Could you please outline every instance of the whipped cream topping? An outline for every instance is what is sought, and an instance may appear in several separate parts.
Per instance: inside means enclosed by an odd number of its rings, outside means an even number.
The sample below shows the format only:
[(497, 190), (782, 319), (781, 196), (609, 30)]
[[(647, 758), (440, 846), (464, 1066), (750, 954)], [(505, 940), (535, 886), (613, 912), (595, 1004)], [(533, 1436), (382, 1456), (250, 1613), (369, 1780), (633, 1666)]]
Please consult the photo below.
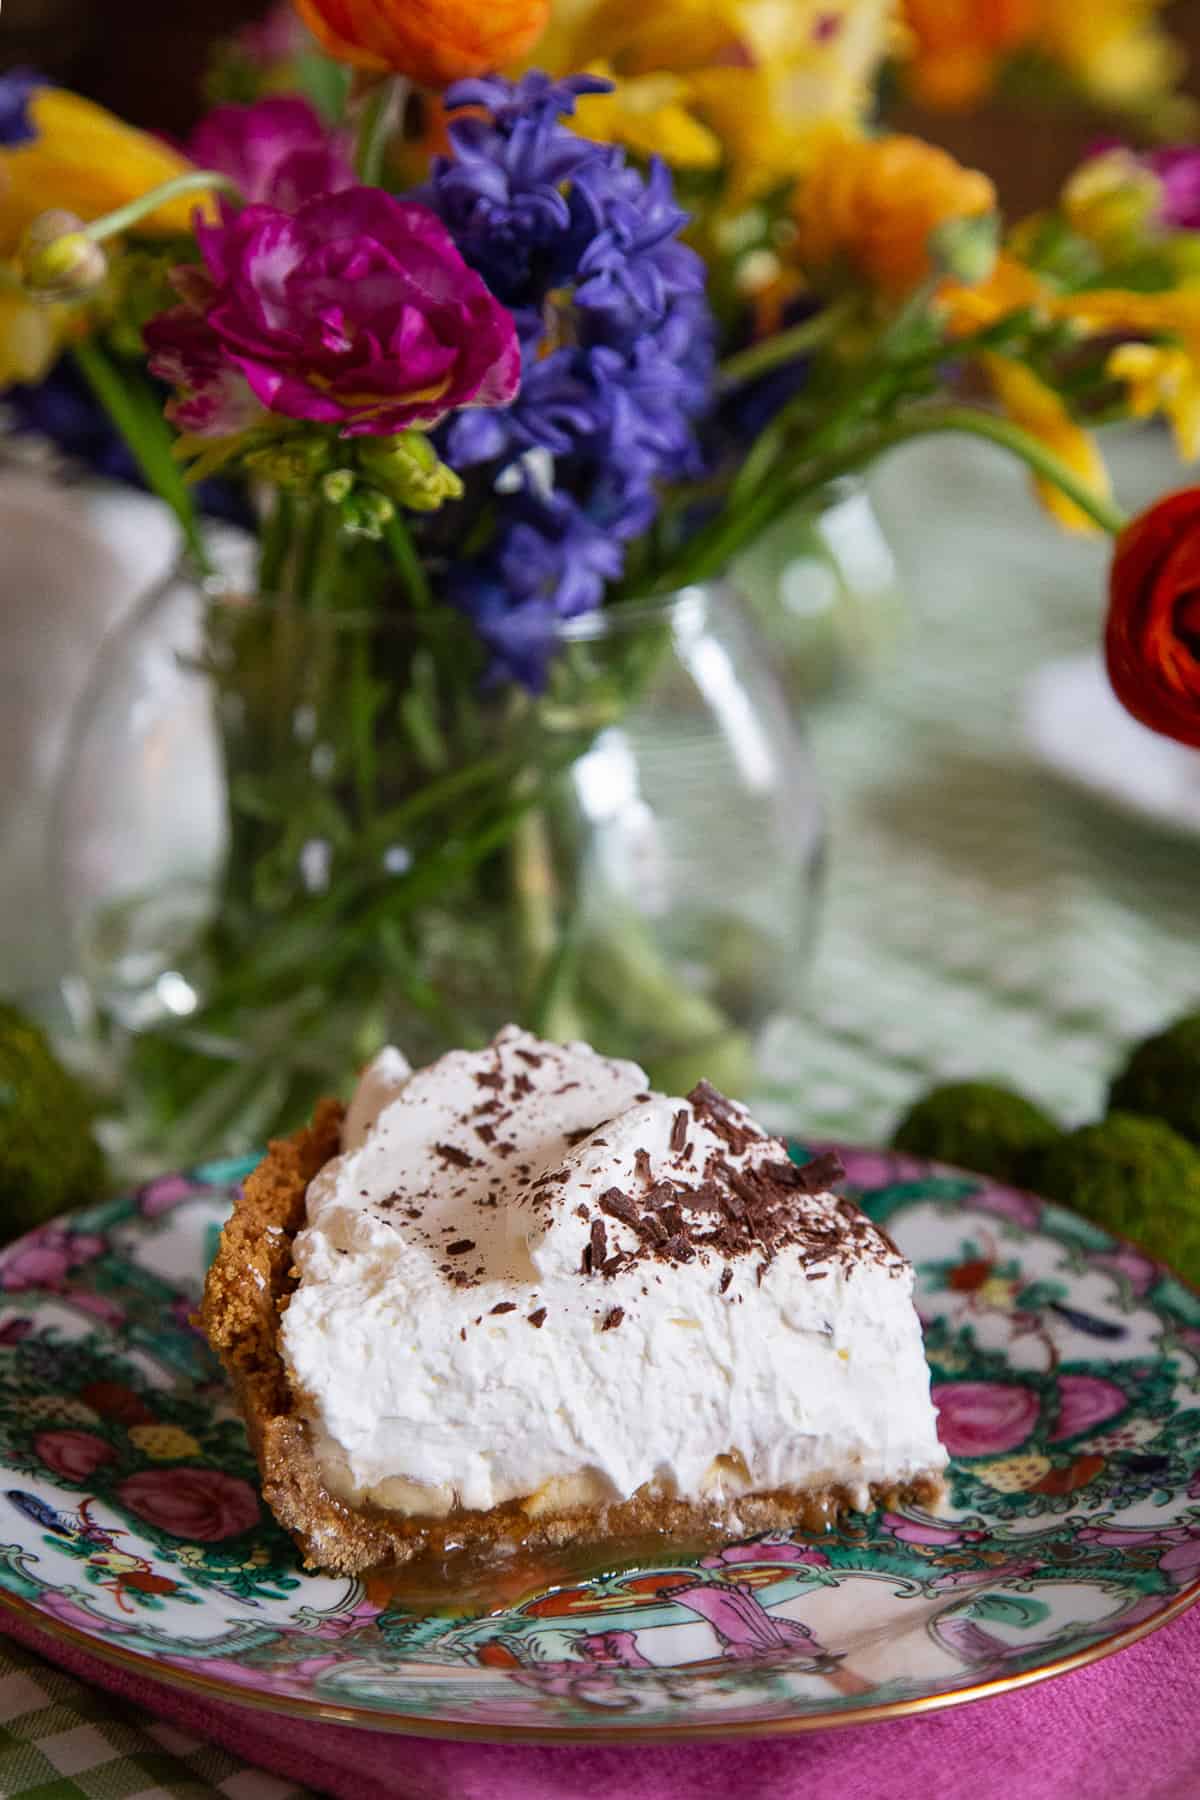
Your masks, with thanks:
[(870, 1482), (900, 1482), (942, 1466), (908, 1263), (856, 1208), (827, 1189), (833, 1171), (823, 1159), (800, 1171), (742, 1108), (703, 1085), (685, 1100), (652, 1093), (636, 1064), (602, 1058), (584, 1044), (550, 1045), (510, 1026), (482, 1053), (455, 1052), (414, 1073), (397, 1050), (385, 1050), (364, 1074), (343, 1126), (343, 1150), (309, 1185), (306, 1226), (294, 1243), (300, 1282), (281, 1323), (281, 1348), (330, 1489), (348, 1499), (434, 1516), (521, 1500), (529, 1511), (624, 1498), (645, 1487), (686, 1498), (843, 1483), (863, 1493)]

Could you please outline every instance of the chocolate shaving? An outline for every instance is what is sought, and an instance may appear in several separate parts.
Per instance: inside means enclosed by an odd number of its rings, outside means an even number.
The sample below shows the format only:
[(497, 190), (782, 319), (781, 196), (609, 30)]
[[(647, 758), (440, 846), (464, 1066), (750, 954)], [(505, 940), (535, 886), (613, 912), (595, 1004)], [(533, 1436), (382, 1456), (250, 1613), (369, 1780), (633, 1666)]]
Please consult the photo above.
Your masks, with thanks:
[(491, 1316), (503, 1314), (517, 1310), (517, 1304), (512, 1302), (499, 1302), (490, 1309)]
[(485, 1145), (489, 1145), (495, 1140), (495, 1129), (491, 1124), (484, 1123), (474, 1126), (475, 1134)]
[(718, 1293), (724, 1293), (731, 1284), (733, 1277), (733, 1272), (731, 1268), (727, 1267), (723, 1270), (718, 1286)]
[(635, 1172), (639, 1180), (647, 1187), (651, 1186), (653, 1182), (652, 1167), (648, 1151), (643, 1148), (635, 1149), (634, 1162)]
[(601, 1330), (606, 1331), (619, 1327), (625, 1315), (624, 1309), (618, 1306), (609, 1310), (603, 1320)]
[(517, 1049), (515, 1054), (531, 1068), (540, 1068), (545, 1059), (542, 1055), (522, 1049)]
[(534, 1085), (527, 1074), (519, 1073), (513, 1078), (512, 1089), (513, 1094), (523, 1098), (534, 1092)]
[(814, 1194), (826, 1190), (835, 1182), (844, 1178), (845, 1170), (840, 1158), (835, 1152), (829, 1151), (821, 1154), (802, 1165), (788, 1164), (798, 1177), (799, 1183), (807, 1193)]
[(601, 1211), (635, 1229), (639, 1223), (638, 1209), (630, 1198), (614, 1186), (599, 1196), (598, 1203)]
[(655, 1214), (650, 1213), (643, 1216), (638, 1222), (639, 1234), (655, 1245), (662, 1245), (666, 1243), (669, 1234), (661, 1219)]
[(476, 1248), (475, 1241), (464, 1238), (456, 1241), (446, 1246), (446, 1255), (462, 1255)]
[(664, 1248), (673, 1260), (680, 1262), (689, 1262), (694, 1259), (695, 1251), (690, 1241), (680, 1233), (668, 1238)]
[(591, 1136), (596, 1127), (581, 1127), (564, 1134), (567, 1145), (573, 1148)]
[(687, 1133), (690, 1120), (686, 1109), (680, 1109), (674, 1115), (669, 1143), (671, 1151), (677, 1154), (682, 1151), (687, 1140)]
[(433, 1147), (435, 1153), (446, 1163), (454, 1167), (466, 1169), (478, 1166), (477, 1160), (461, 1149), (453, 1145), (442, 1143), (435, 1143)]
[(542, 1307), (527, 1316), (527, 1322), (536, 1329), (540, 1329), (544, 1322), (547, 1315), (547, 1309)]
[(608, 1254), (606, 1229), (602, 1220), (596, 1218), (591, 1222), (589, 1247), (592, 1267), (599, 1267), (603, 1265)]
[(616, 1252), (605, 1261), (601, 1268), (602, 1275), (606, 1278), (610, 1278), (617, 1273), (619, 1269), (623, 1267), (627, 1260), (626, 1254), (622, 1252)]

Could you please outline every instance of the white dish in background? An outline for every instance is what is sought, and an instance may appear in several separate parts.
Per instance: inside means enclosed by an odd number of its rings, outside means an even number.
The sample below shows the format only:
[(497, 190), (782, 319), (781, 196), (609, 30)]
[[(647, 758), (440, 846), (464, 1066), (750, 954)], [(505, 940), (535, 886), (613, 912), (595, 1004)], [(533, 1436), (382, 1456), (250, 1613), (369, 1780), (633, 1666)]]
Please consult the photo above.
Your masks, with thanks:
[(1036, 759), (1061, 778), (1130, 814), (1200, 837), (1200, 754), (1142, 726), (1125, 711), (1111, 690), (1100, 654), (1086, 653), (1043, 665), (1028, 682), (1024, 698), (1024, 736)]

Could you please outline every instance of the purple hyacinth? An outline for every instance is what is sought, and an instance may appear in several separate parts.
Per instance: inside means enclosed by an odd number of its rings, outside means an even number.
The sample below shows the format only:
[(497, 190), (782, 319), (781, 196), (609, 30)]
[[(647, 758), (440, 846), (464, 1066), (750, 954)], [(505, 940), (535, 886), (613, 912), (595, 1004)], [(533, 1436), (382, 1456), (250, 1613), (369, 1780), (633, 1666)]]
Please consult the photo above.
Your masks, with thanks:
[(606, 91), (608, 84), (584, 75), (558, 83), (535, 71), (515, 83), (494, 79), (460, 83), (447, 93), (447, 107), (486, 109), (449, 126), (454, 156), (436, 159), (423, 199), (444, 220), (464, 257), (512, 310), (522, 348), (522, 383), (513, 405), (505, 411), (461, 413), (445, 428), (443, 454), (460, 471), (480, 467), (495, 488), (496, 534), (488, 551), (453, 568), (449, 591), (474, 620), (496, 655), (497, 671), (540, 688), (559, 621), (596, 608), (624, 568), (623, 544), (646, 529), (658, 511), (657, 483), (698, 468), (696, 421), (710, 403), (714, 334), (700, 258), (677, 240), (687, 217), (676, 204), (669, 171), (656, 161), (645, 176), (616, 148), (584, 139), (559, 122), (582, 93)]
[(29, 68), (17, 67), (0, 74), (0, 146), (13, 147), (33, 140), (37, 136), (36, 128), (30, 116), (29, 106), (33, 93), (44, 84), (44, 78)]

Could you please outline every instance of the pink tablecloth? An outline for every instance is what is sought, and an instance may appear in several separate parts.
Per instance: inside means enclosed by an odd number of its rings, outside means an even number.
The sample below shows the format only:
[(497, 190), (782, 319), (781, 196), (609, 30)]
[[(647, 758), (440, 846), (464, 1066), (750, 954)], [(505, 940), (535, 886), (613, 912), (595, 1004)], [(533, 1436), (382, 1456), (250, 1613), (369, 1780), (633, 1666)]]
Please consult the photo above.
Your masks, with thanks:
[(1200, 1793), (1200, 1609), (1199, 1605), (1181, 1619), (1109, 1660), (1046, 1684), (924, 1717), (795, 1737), (656, 1747), (549, 1747), (461, 1744), (318, 1725), (205, 1702), (66, 1651), (7, 1619), (2, 1628), (69, 1671), (266, 1769), (341, 1800), (593, 1800), (606, 1794), (624, 1800), (932, 1800), (938, 1796), (984, 1800), (1196, 1800)]

